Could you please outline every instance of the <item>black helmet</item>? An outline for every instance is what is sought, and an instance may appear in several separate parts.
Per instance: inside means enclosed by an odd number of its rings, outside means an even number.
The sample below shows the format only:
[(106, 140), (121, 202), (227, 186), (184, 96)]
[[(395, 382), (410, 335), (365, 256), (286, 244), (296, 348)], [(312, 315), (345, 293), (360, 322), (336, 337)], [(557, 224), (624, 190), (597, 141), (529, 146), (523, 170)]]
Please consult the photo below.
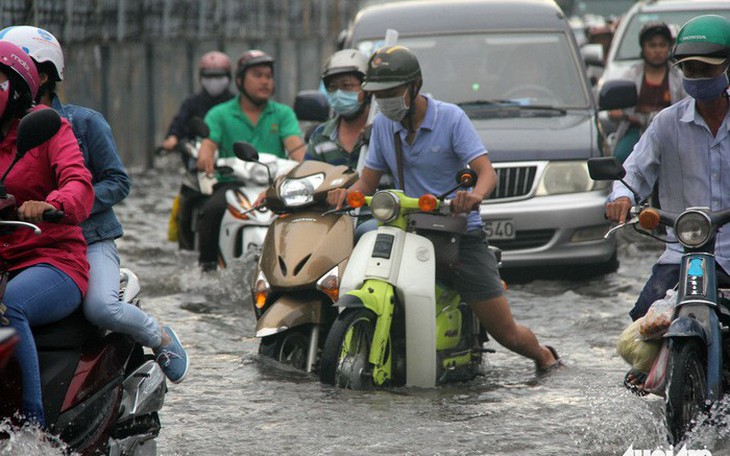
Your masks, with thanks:
[(362, 88), (365, 91), (375, 91), (384, 90), (406, 84), (413, 81), (417, 81), (421, 79), (421, 71), (419, 63), (416, 57), (408, 48), (398, 45), (381, 48), (372, 55), (368, 63), (367, 71)]
[(648, 22), (641, 27), (639, 34), (639, 43), (641, 47), (649, 40), (655, 36), (661, 36), (665, 38), (671, 45), (673, 42), (673, 37), (670, 29), (666, 23), (662, 22)]
[(242, 78), (247, 70), (251, 67), (259, 65), (268, 65), (273, 71), (274, 59), (268, 54), (259, 50), (248, 50), (240, 55), (237, 62), (236, 77)]
[(673, 56), (679, 63), (689, 60), (695, 60), (714, 65), (725, 63), (730, 55), (730, 20), (718, 15), (703, 15), (690, 20), (679, 31), (673, 52)]

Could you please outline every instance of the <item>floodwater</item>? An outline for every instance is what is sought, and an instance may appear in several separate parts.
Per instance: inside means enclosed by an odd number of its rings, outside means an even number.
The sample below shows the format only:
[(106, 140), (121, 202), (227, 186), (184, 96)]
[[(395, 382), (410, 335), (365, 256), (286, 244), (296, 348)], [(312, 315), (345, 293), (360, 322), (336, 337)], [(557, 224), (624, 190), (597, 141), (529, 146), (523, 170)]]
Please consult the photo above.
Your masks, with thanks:
[[(662, 398), (633, 396), (620, 384), (628, 367), (616, 353), (615, 340), (629, 321), (627, 314), (660, 252), (660, 244), (636, 235), (621, 235), (618, 272), (590, 280), (538, 280), (510, 286), (508, 294), (516, 320), (534, 330), (541, 342), (554, 345), (568, 366), (545, 378), (537, 379), (532, 362), (489, 342), (496, 354), (487, 354), (485, 374), (472, 381), (428, 389), (399, 388), (365, 392), (341, 390), (319, 384), (317, 377), (288, 369), (258, 356), (248, 287), (250, 266), (240, 265), (209, 276), (198, 273), (195, 253), (177, 251), (176, 244), (166, 241), (168, 212), (180, 182), (175, 158), (159, 159), (155, 170), (133, 172), (133, 193), (117, 210), (127, 233), (118, 243), (124, 265), (134, 270), (141, 279), (144, 309), (174, 327), (192, 358), (189, 376), (181, 385), (170, 384), (161, 419), (163, 428), (157, 440), (159, 456), (278, 455), (622, 455), (626, 454), (679, 455), (680, 449), (670, 450), (664, 428)], [(730, 437), (727, 430), (703, 425), (687, 439), (687, 450), (706, 450), (695, 454), (730, 455)], [(48, 454), (48, 445), (25, 445), (23, 454)]]

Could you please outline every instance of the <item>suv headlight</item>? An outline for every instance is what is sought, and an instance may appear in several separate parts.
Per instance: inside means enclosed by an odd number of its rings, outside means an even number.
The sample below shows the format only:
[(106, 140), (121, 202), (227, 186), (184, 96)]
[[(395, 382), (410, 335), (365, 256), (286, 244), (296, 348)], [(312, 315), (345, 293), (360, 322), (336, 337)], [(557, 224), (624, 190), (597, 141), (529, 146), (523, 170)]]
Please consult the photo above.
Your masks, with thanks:
[(324, 179), (324, 174), (320, 173), (302, 178), (294, 179), (285, 179), (280, 186), (279, 190), (281, 198), (287, 206), (294, 207), (305, 205), (313, 201), (315, 190), (320, 186)]
[(374, 218), (384, 223), (387, 223), (393, 220), (398, 216), (400, 209), (400, 201), (397, 196), (387, 191), (381, 191), (383, 192), (378, 192), (372, 197), (370, 205), (371, 211)]
[(675, 224), (675, 230), (678, 241), (685, 246), (692, 248), (704, 245), (709, 239), (712, 233), (712, 225), (708, 216), (702, 212), (692, 211), (687, 211), (679, 216)]
[(563, 162), (551, 162), (545, 167), (535, 194), (537, 196), (542, 196), (562, 194), (586, 192), (606, 188), (608, 183), (594, 181), (590, 178), (586, 161), (565, 161)]

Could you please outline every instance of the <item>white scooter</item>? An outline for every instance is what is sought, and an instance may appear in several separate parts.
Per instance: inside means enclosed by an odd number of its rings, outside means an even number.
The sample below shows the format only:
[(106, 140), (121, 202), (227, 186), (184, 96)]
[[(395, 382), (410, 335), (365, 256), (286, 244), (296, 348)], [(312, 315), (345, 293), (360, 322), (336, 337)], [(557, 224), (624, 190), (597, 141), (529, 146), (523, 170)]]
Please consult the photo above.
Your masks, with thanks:
[[(298, 164), (296, 161), (280, 158), (272, 154), (260, 153), (258, 163), (246, 162), (236, 157), (217, 159), (216, 168), (230, 169), (229, 173), (242, 185), (226, 192), (227, 209), (223, 215), (219, 235), (219, 249), (224, 267), (228, 267), (233, 262), (240, 259), (247, 263), (257, 261), (269, 226), (276, 215), (264, 207), (253, 210), (253, 205), (259, 195), (273, 185), (273, 178), (286, 174)], [(234, 152), (237, 156), (242, 153), (241, 148), (244, 143), (234, 143)]]

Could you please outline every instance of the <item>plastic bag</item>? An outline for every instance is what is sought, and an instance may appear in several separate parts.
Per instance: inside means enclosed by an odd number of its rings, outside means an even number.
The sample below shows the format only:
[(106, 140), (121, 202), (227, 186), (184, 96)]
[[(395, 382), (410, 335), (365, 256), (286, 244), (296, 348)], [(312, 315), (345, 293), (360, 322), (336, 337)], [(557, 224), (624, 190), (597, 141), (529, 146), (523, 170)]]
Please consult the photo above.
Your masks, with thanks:
[(625, 329), (619, 337), (617, 343), (617, 352), (623, 359), (633, 367), (644, 373), (649, 373), (660, 351), (662, 344), (662, 340), (643, 340), (639, 338), (638, 329), (642, 323), (643, 317), (634, 322)]
[(651, 369), (644, 385), (644, 390), (650, 393), (658, 395), (663, 397), (666, 383), (669, 354), (669, 340), (665, 339), (662, 344), (660, 352)]
[(167, 239), (171, 242), (178, 242), (178, 216), (180, 208), (180, 195), (178, 194), (175, 198), (173, 202), (172, 209), (168, 223), (168, 233)]
[(644, 339), (659, 339), (668, 329), (673, 319), (677, 298), (676, 291), (670, 288), (666, 293), (665, 297), (657, 300), (653, 303), (647, 312), (638, 328), (639, 336)]

